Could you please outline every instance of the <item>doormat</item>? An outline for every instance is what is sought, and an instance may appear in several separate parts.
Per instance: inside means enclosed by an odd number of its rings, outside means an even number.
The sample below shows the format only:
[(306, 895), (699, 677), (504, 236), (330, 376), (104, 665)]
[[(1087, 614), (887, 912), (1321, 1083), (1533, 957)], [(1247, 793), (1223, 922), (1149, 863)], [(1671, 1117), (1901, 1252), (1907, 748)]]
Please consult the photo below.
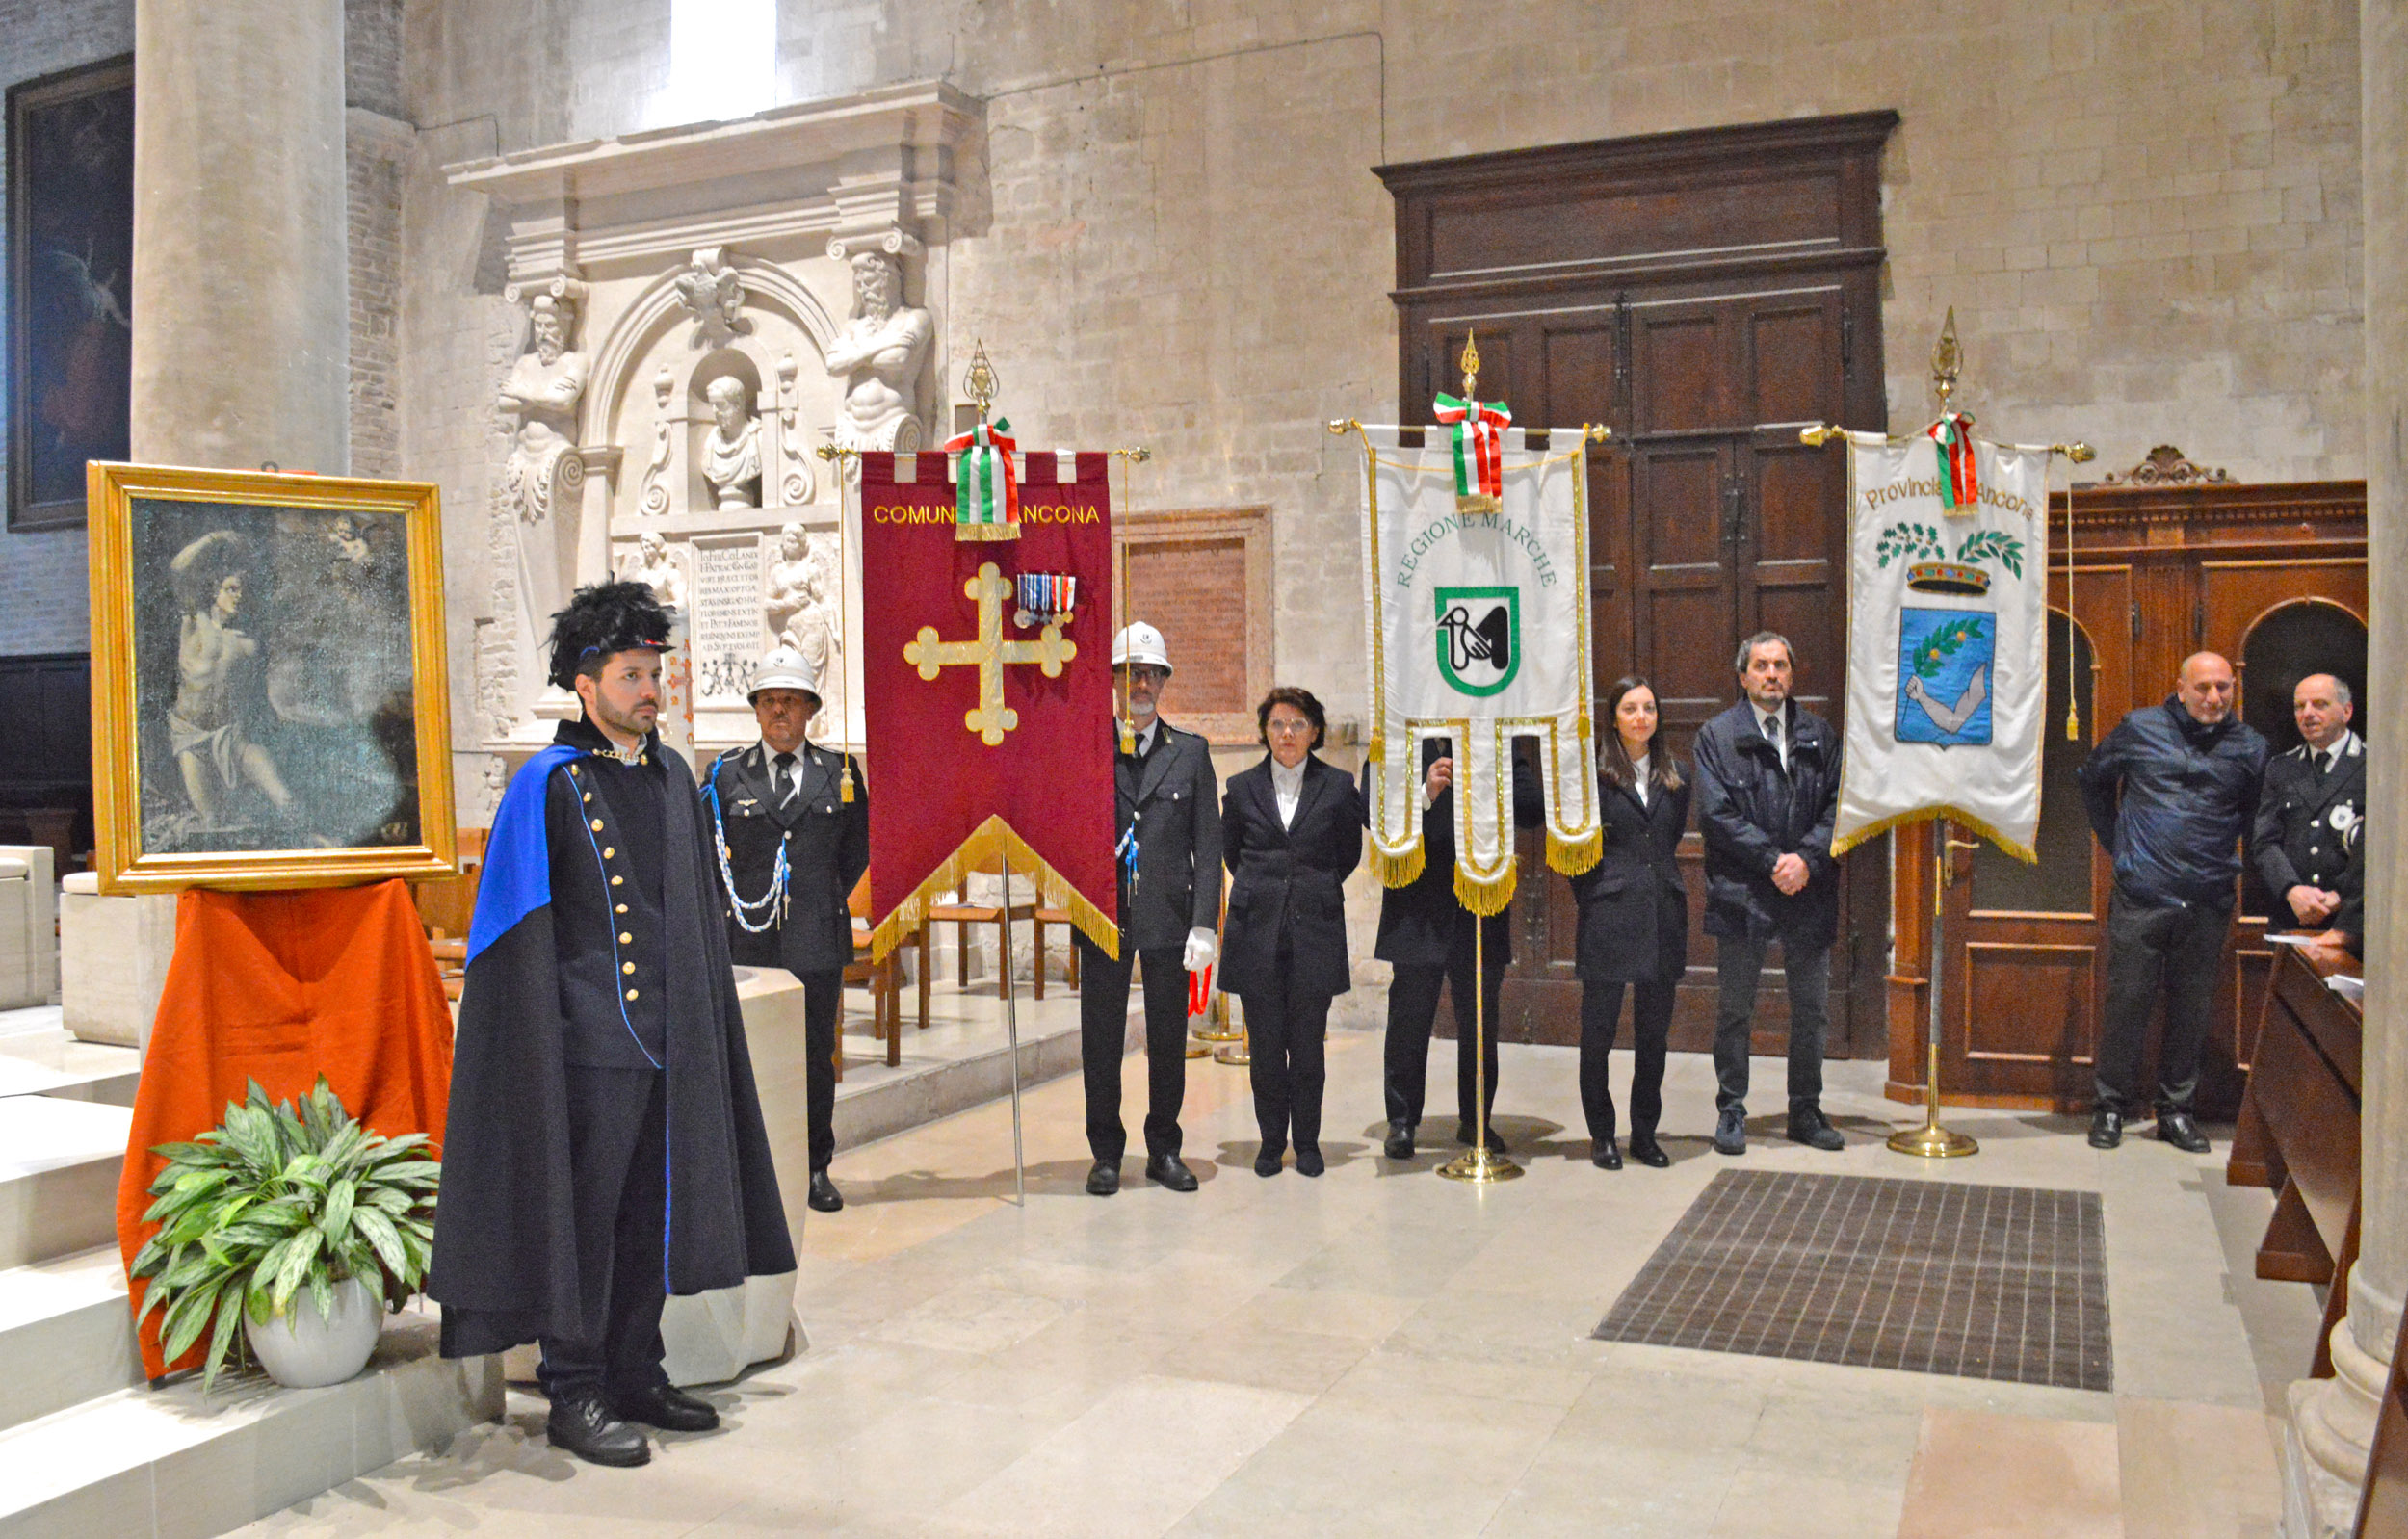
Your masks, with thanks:
[(1870, 1177), (1724, 1171), (1714, 1177), (1614, 1304), (1595, 1339), (2102, 1391), (2113, 1388), (2101, 1203), (2097, 1193)]

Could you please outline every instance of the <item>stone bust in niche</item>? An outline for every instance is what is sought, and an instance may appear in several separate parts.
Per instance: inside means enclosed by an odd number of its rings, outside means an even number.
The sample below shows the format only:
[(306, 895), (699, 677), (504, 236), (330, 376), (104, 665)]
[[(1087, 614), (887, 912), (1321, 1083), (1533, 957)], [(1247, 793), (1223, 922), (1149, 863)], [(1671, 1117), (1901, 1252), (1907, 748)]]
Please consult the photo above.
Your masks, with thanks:
[(759, 425), (748, 410), (746, 382), (729, 374), (711, 380), (704, 390), (714, 417), (714, 428), (704, 443), (702, 472), (713, 492), (718, 509), (757, 508), (762, 472)]
[(842, 447), (912, 453), (920, 447), (921, 430), (915, 414), (918, 378), (933, 332), (928, 310), (903, 305), (901, 259), (885, 250), (855, 251), (851, 257), (854, 282), (853, 316), (826, 348), (824, 358), (830, 374), (845, 378), (845, 394), (835, 436)]

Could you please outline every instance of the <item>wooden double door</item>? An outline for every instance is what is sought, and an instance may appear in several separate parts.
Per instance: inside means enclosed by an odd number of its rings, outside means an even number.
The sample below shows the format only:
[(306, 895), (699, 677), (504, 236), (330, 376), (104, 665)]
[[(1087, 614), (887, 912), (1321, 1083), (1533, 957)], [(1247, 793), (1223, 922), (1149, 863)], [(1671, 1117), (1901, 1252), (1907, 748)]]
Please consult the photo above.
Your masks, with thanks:
[[(1743, 637), (1770, 629), (1794, 642), (1800, 704), (1840, 725), (1844, 650), (1845, 472), (1841, 451), (1802, 446), (1798, 429), (1821, 421), (1876, 429), (1884, 424), (1878, 295), (1877, 159), (1893, 116), (1877, 115), (1615, 142), (1382, 170), (1399, 198), (1401, 422), (1427, 422), (1434, 393), (1460, 389), (1456, 359), (1477, 332), (1481, 398), (1507, 401), (1517, 423), (1538, 429), (1608, 424), (1613, 439), (1589, 453), (1592, 627), (1599, 695), (1626, 672), (1652, 682), (1672, 749), (1687, 763), (1697, 727), (1739, 699), (1733, 657)], [(1524, 836), (1515, 948), (1499, 1030), (1505, 1040), (1578, 1041), (1577, 914), (1567, 883), (1545, 868), (1540, 839)], [(1888, 899), (1886, 847), (1874, 844), (1845, 863), (1843, 939), (1834, 956), (1831, 1054), (1873, 1056), (1888, 1051), (1882, 1001)], [(1704, 886), (1695, 834), (1682, 851), (1692, 900), (1689, 964), (1675, 1015), (1674, 1047), (1700, 1051), (1712, 1043), (1714, 947), (1699, 926)], [(1759, 1045), (1781, 1051), (1788, 1011), (1775, 953), (1758, 998)]]

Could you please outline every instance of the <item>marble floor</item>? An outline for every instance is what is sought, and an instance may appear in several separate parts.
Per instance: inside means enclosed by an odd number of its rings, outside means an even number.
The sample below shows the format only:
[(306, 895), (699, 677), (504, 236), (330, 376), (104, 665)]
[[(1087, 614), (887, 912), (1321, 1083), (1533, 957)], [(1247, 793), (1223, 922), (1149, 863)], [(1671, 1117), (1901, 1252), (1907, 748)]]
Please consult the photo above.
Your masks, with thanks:
[[(714, 1394), (726, 1424), (711, 1436), (664, 1436), (649, 1468), (608, 1472), (575, 1463), (544, 1444), (541, 1398), (513, 1391), (506, 1422), (461, 1435), (445, 1456), (409, 1458), (252, 1526), (255, 1533), (1180, 1535), (1328, 1534), (2237, 1535), (2270, 1534), (2278, 1499), (2268, 1408), (2308, 1361), (2318, 1307), (2309, 1288), (2256, 1281), (2248, 1258), (2269, 1209), (2265, 1193), (2223, 1185), (2224, 1138), (2203, 1159), (2144, 1139), (2106, 1156), (2086, 1148), (2075, 1119), (1968, 1110), (1948, 1120), (1983, 1140), (1979, 1157), (1921, 1169), (1878, 1144), (1911, 1111), (1879, 1097), (1879, 1064), (1834, 1064), (1827, 1106), (1851, 1143), (1836, 1156), (1779, 1142), (1760, 1115), (1746, 1166), (2070, 1187), (2103, 1194), (2116, 1388), (2086, 1392), (1600, 1343), (1588, 1332), (1723, 1159), (1710, 1151), (1712, 1069), (1702, 1056), (1675, 1055), (1667, 1085), (1669, 1171), (1590, 1166), (1569, 1050), (1505, 1047), (1499, 1123), (1529, 1177), (1479, 1190), (1432, 1176), (1441, 1149), (1401, 1166), (1379, 1158), (1378, 1037), (1346, 1030), (1331, 1039), (1325, 1178), (1258, 1178), (1243, 1070), (1191, 1063), (1186, 1148), (1203, 1189), (1178, 1196), (1137, 1180), (1109, 1202), (1086, 1197), (1080, 1083), (1074, 1075), (1028, 1096), (1028, 1206), (1013, 1207), (1008, 1108), (997, 1103), (837, 1157), (848, 1210), (809, 1219), (799, 1291), (809, 1350)], [(1451, 1053), (1440, 1046), (1426, 1131), (1452, 1132)], [(1142, 1108), (1143, 1062), (1131, 1058), (1127, 1105)]]

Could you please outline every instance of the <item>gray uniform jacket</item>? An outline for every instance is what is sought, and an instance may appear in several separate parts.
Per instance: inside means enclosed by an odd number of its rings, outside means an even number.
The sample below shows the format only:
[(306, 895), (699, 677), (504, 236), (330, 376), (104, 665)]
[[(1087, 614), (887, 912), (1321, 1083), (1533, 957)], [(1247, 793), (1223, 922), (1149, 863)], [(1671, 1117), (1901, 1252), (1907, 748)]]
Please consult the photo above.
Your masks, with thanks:
[[(784, 968), (798, 975), (839, 970), (851, 963), (854, 946), (848, 899), (869, 864), (867, 793), (849, 755), (808, 743), (798, 753), (794, 791), (781, 800), (772, 788), (771, 759), (759, 743), (722, 755), (711, 768), (705, 805), (715, 802), (727, 848), (727, 870), (742, 900), (757, 902), (771, 887), (778, 850), (785, 849), (789, 869), (788, 900), (782, 918), (758, 934), (744, 929), (723, 899), (732, 959), (739, 964)], [(855, 796), (849, 803), (842, 798), (842, 776), (852, 776)], [(763, 914), (749, 910), (747, 917), (757, 925)]]

